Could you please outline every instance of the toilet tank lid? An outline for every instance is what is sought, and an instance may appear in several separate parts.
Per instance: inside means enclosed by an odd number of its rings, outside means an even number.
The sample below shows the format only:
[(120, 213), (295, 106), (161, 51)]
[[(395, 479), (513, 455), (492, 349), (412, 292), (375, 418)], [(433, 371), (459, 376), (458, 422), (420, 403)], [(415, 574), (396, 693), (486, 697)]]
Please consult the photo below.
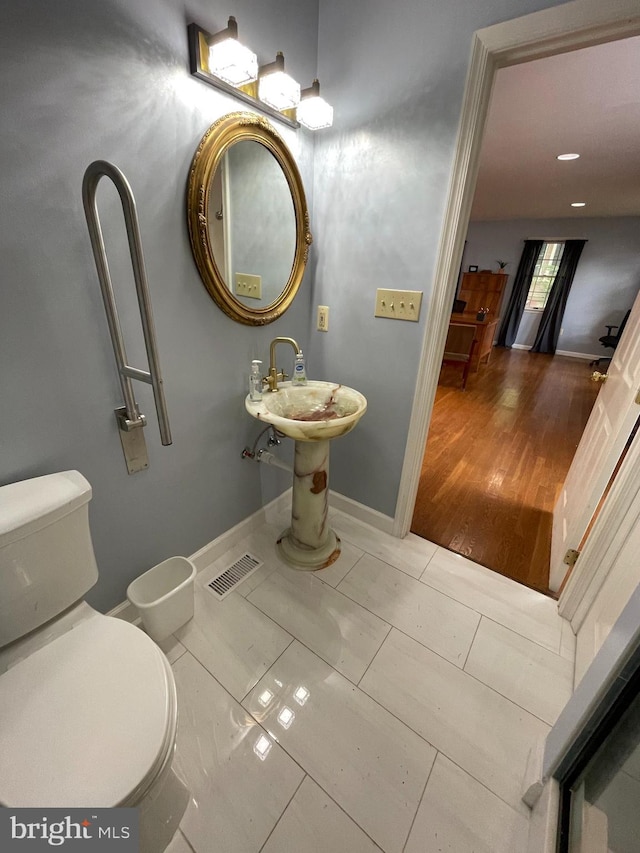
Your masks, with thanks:
[(91, 500), (92, 492), (90, 484), (78, 471), (71, 470), (25, 480), (0, 487), (0, 547), (22, 538), (50, 524)]

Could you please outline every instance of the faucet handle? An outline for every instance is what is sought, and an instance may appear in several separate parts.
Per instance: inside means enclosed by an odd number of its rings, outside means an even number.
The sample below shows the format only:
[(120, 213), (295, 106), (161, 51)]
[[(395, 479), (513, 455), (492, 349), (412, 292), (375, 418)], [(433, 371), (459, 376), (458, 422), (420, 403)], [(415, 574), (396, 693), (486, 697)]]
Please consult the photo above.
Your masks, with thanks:
[(289, 375), (284, 372), (284, 369), (281, 374), (282, 376), (282, 380), (283, 382), (290, 378)]

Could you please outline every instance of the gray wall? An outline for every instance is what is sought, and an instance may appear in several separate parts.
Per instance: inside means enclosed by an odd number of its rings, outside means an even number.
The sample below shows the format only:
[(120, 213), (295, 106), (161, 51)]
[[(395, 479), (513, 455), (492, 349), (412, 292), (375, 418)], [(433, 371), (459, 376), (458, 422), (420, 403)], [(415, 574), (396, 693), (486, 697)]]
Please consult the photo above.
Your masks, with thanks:
[[(380, 0), (322, 0), (320, 5), (319, 74), (323, 91), (335, 107), (334, 128), (317, 136), (315, 156), (314, 227), (318, 247), (314, 302), (331, 306), (330, 331), (312, 336), (311, 362), (321, 378), (336, 379), (355, 386), (367, 396), (370, 408), (356, 430), (332, 446), (332, 487), (388, 515), (394, 515), (430, 294), (473, 32), (479, 28), (557, 4), (540, 0), (448, 0), (402, 0), (401, 4)], [(376, 287), (424, 290), (422, 314), (418, 324), (373, 318)]]
[[(294, 335), (307, 354), (309, 375), (353, 384), (369, 397), (369, 411), (356, 431), (333, 444), (332, 486), (347, 495), (389, 515), (394, 513), (471, 41), (475, 29), (555, 4), (555, 0), (400, 0), (322, 1), (319, 24), (317, 0), (236, 0), (227, 6), (212, 0), (114, 0), (88, 4), (85, 0), (5, 0), (0, 7), (2, 224), (0, 231), (0, 400), (0, 483), (74, 467), (83, 472), (94, 486), (91, 520), (101, 579), (90, 600), (103, 609), (123, 599), (127, 581), (166, 556), (191, 553), (252, 512), (287, 485), (287, 475), (240, 461), (240, 451), (257, 433), (243, 408), (250, 359), (267, 357), (269, 340), (276, 334)], [(306, 86), (318, 70), (325, 96), (336, 108), (334, 128), (313, 138), (304, 132), (282, 131), (300, 165), (312, 213), (313, 255), (302, 290), (285, 318), (263, 329), (242, 327), (221, 313), (207, 295), (192, 261), (185, 223), (185, 183), (191, 158), (207, 125), (239, 104), (189, 76), (185, 26), (191, 19), (213, 31), (224, 26), (229, 13), (237, 16), (242, 37), (265, 61), (284, 49), (288, 70)], [(116, 162), (130, 179), (138, 204), (174, 440), (172, 448), (160, 447), (148, 388), (139, 393), (141, 408), (149, 417), (150, 471), (127, 477), (111, 410), (121, 401), (80, 200), (81, 177), (87, 164), (98, 157)], [(419, 325), (372, 318), (377, 286), (419, 289), (426, 293)], [(126, 335), (133, 342), (137, 325), (119, 218), (107, 231)], [(317, 303), (331, 305), (330, 332), (311, 332)], [(106, 227), (114, 207), (113, 193), (106, 186), (99, 192)], [(139, 345), (130, 343), (130, 361), (140, 362)]]
[[(211, 31), (225, 27), (229, 13), (237, 15), (242, 38), (267, 62), (282, 48), (291, 74), (310, 83), (316, 72), (317, 0), (271, 0), (258, 4), (240, 0), (229, 6), (215, 0), (190, 0), (188, 8), (175, 0), (59, 0), (5, 0), (0, 6), (1, 129), (0, 154), (2, 185), (0, 247), (0, 484), (69, 468), (81, 470), (95, 489), (89, 513), (101, 578), (88, 600), (103, 610), (124, 599), (127, 582), (150, 566), (172, 554), (190, 554), (250, 514), (289, 485), (287, 474), (240, 460), (243, 445), (252, 442), (259, 429), (243, 409), (251, 358), (268, 359), (268, 342), (277, 334), (293, 335), (305, 348), (310, 310), (308, 278), (286, 317), (263, 329), (246, 327), (229, 320), (208, 296), (192, 259), (186, 224), (186, 184), (190, 161), (205, 130), (220, 115), (240, 108), (239, 103), (189, 75), (186, 26), (192, 19)], [(96, 158), (112, 161), (127, 174), (137, 202), (174, 442), (168, 449), (160, 445), (152, 398), (147, 387), (136, 382), (139, 403), (149, 422), (146, 432), (151, 468), (128, 477), (112, 412), (122, 402), (81, 201), (82, 176), (87, 165)], [(131, 364), (145, 366), (122, 226), (111, 186), (103, 179), (98, 196)], [(296, 156), (312, 202), (312, 136), (279, 127)]]
[[(463, 265), (476, 264), (482, 268), (495, 268), (497, 258), (508, 260), (509, 279), (503, 302), (503, 312), (507, 302), (525, 239), (561, 240), (566, 239), (588, 239), (581, 256), (567, 304), (557, 349), (589, 355), (611, 355), (611, 350), (604, 350), (597, 339), (606, 333), (605, 324), (619, 324), (625, 313), (632, 305), (640, 287), (640, 252), (639, 248), (640, 218), (636, 217), (540, 220), (525, 220), (470, 222)], [(538, 312), (525, 312), (516, 340), (517, 344), (530, 346), (533, 342), (541, 316)]]

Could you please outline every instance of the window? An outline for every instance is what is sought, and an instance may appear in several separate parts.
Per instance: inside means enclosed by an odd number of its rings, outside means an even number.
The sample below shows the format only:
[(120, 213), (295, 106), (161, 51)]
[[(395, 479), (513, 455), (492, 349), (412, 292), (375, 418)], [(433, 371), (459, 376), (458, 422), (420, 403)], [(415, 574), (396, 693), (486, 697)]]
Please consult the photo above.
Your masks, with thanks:
[(534, 310), (543, 310), (545, 306), (559, 267), (564, 248), (564, 242), (543, 242), (535, 267), (525, 306), (525, 309)]

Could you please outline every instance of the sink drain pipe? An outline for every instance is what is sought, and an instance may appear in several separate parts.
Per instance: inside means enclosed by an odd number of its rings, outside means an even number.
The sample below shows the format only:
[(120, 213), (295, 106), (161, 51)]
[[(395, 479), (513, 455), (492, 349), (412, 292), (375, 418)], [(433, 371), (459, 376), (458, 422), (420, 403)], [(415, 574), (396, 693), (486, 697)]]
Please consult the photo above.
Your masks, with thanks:
[(256, 462), (265, 464), (280, 468), (290, 473), (293, 473), (293, 466), (283, 461), (274, 454), (265, 448), (261, 449), (254, 454), (249, 448), (245, 448), (242, 453), (242, 457)]
[(289, 473), (293, 473), (293, 466), (282, 460), (274, 454), (266, 449), (262, 449), (257, 452), (256, 461), (280, 468), (289, 472)]
[(293, 466), (280, 459), (266, 448), (257, 449), (259, 443), (265, 433), (269, 431), (268, 442), (269, 447), (279, 446), (281, 443), (280, 438), (285, 436), (280, 433), (271, 425), (267, 425), (259, 434), (254, 443), (252, 448), (246, 447), (242, 450), (242, 458), (249, 459), (256, 462), (266, 464), (283, 469), (290, 473), (293, 473)]

